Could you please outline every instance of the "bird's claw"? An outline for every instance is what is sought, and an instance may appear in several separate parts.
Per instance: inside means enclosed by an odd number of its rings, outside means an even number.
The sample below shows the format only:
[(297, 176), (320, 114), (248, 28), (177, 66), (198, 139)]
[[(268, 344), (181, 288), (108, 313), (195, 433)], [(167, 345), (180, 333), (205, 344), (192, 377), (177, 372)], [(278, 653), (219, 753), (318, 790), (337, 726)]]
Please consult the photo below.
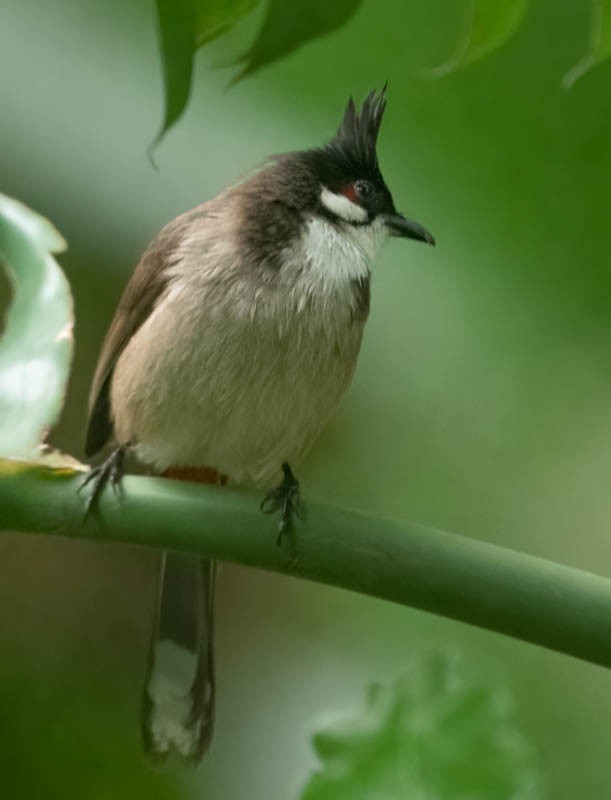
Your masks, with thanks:
[(300, 558), (295, 545), (293, 520), (294, 516), (301, 520), (305, 519), (305, 511), (301, 502), (299, 483), (293, 474), (288, 464), (283, 464), (284, 478), (280, 485), (268, 492), (261, 503), (261, 509), (263, 513), (269, 514), (280, 510), (281, 514), (278, 523), (277, 545), (280, 546), (284, 537), (290, 536), (293, 551), (288, 567), (294, 566)]
[(121, 497), (121, 481), (123, 474), (123, 465), (125, 452), (123, 448), (119, 447), (111, 453), (109, 457), (101, 464), (92, 468), (81, 483), (77, 490), (80, 493), (89, 483), (93, 483), (93, 487), (85, 502), (85, 507), (83, 517), (83, 524), (86, 522), (108, 482), (110, 482), (111, 486), (116, 497)]

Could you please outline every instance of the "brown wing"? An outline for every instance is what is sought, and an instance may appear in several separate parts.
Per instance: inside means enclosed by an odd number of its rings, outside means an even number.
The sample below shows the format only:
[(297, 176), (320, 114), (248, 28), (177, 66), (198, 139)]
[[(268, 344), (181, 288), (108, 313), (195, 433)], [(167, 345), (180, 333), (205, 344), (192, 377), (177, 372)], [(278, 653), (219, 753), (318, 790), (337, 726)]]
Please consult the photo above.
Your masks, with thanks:
[(177, 218), (167, 225), (151, 243), (140, 260), (125, 290), (104, 341), (94, 376), (89, 398), (89, 416), (86, 435), (85, 452), (87, 456), (92, 456), (104, 447), (114, 433), (110, 405), (110, 385), (114, 368), (119, 357), (130, 340), (153, 310), (167, 283), (166, 268), (189, 223), (203, 215), (201, 206)]

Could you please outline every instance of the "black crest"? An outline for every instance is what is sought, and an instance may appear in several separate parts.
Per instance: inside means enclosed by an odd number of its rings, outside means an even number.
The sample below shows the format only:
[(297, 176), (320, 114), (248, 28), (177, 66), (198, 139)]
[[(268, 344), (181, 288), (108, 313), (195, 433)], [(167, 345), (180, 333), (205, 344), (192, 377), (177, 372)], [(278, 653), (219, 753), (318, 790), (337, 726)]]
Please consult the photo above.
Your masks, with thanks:
[(326, 147), (341, 158), (361, 165), (371, 172), (377, 172), (378, 166), (376, 148), (379, 131), (386, 106), (386, 84), (379, 92), (375, 90), (369, 93), (360, 110), (357, 111), (353, 98), (350, 98), (341, 124), (336, 135)]

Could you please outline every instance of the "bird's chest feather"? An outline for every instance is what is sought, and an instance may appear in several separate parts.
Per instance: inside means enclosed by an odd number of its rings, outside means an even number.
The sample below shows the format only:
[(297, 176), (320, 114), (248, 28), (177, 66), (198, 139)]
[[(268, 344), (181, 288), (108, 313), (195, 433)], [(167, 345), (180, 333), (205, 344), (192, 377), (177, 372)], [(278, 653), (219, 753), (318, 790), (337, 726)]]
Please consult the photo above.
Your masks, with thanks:
[(140, 349), (144, 358), (128, 360), (140, 363), (138, 375), (119, 364), (121, 393), (113, 392), (113, 405), (122, 406), (136, 436), (142, 443), (142, 456), (163, 466), (173, 463), (193, 464), (204, 463), (226, 472), (238, 482), (268, 483), (283, 460), (299, 460), (334, 411), (353, 375), (369, 305), (368, 254), (358, 245), (338, 239), (314, 225), (299, 246), (285, 253), (280, 271), (263, 279), (228, 265), (214, 273), (186, 271), (174, 279), (165, 297), (125, 351)]

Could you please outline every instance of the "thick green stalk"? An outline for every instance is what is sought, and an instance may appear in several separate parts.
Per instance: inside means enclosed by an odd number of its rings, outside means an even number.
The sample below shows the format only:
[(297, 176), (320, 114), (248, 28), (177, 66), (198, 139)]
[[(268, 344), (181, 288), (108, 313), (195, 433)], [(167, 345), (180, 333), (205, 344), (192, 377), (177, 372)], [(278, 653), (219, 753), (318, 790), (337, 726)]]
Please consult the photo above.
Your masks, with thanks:
[[(290, 569), (292, 574), (397, 602), (512, 636), (607, 667), (611, 666), (611, 580), (493, 545), (412, 524), (401, 524), (324, 506), (309, 505), (307, 521), (297, 524), (299, 562)], [(120, 501), (108, 489), (101, 499), (97, 514), (83, 525), (83, 497), (75, 492), (82, 477), (38, 467), (15, 467), (0, 469), (0, 529), (133, 543), (158, 548), (173, 549), (278, 571), (286, 570), (287, 549), (276, 547), (274, 521), (260, 512), (255, 494), (180, 483), (157, 478), (126, 477)]]

